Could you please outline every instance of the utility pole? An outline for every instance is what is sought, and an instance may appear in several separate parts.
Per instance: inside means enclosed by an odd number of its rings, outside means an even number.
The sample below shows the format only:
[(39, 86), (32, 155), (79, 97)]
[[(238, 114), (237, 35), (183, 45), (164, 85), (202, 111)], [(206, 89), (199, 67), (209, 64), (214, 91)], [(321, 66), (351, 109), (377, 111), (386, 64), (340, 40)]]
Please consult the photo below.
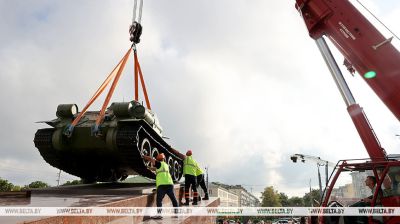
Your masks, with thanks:
[(312, 192), (311, 183), (311, 177), (309, 180), (309, 187), (310, 201), (310, 206), (313, 207), (312, 205), (313, 205), (312, 193), (310, 192)]
[(206, 173), (206, 184), (208, 190), (209, 188), (209, 181), (208, 168), (209, 170), (208, 166), (205, 167)]
[(57, 186), (59, 186), (60, 182), (61, 170), (61, 168), (58, 173), (57, 182)]
[(320, 171), (319, 166), (320, 168), (320, 164), (317, 164), (318, 175), (319, 185), (319, 191), (321, 198), (323, 193), (322, 192), (322, 184)]

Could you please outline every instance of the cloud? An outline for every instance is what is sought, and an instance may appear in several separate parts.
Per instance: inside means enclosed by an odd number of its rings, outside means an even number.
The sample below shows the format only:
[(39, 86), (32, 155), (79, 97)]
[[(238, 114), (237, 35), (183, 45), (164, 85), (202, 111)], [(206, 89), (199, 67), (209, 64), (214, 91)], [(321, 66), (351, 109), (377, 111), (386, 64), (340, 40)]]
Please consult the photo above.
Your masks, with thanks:
[[(257, 192), (270, 185), (290, 195), (302, 195), (308, 191), (310, 176), (314, 189), (317, 184), (315, 164), (293, 164), (289, 158), (294, 152), (317, 156), (335, 162), (340, 159), (368, 157), (346, 111), (343, 101), (313, 41), (309, 37), (303, 22), (294, 7), (294, 2), (277, 1), (273, 3), (264, 1), (224, 1), (145, 1), (142, 21), (144, 28), (141, 42), (138, 46), (138, 53), (153, 109), (157, 114), (171, 145), (183, 151), (190, 148), (194, 150), (196, 159), (204, 166), (210, 166), (210, 180), (243, 185)], [(0, 3), (1, 27), (0, 34), (0, 98), (3, 127), (0, 131), (0, 162), (8, 165), (0, 170), (0, 176), (6, 177), (12, 182), (23, 184), (38, 177), (54, 185), (57, 170), (46, 164), (32, 143), (35, 130), (46, 126), (33, 122), (55, 118), (56, 105), (63, 103), (77, 103), (81, 109), (130, 46), (128, 28), (131, 21), (132, 1), (75, 2), (63, 1), (56, 2), (43, 0), (38, 2), (6, 1)], [(400, 133), (397, 121), (384, 107), (360, 78), (350, 78), (346, 75), (357, 99), (363, 106), (388, 152), (395, 153), (399, 148), (398, 140), (393, 133)], [(132, 65), (130, 60), (118, 86), (112, 101), (127, 101), (133, 97)], [(397, 5), (388, 14), (389, 21), (397, 21)], [(39, 177), (31, 167), (40, 167), (45, 175)], [(19, 173), (12, 172), (12, 167), (23, 167)], [(101, 99), (92, 108), (100, 108)], [(65, 180), (75, 178), (67, 175)]]

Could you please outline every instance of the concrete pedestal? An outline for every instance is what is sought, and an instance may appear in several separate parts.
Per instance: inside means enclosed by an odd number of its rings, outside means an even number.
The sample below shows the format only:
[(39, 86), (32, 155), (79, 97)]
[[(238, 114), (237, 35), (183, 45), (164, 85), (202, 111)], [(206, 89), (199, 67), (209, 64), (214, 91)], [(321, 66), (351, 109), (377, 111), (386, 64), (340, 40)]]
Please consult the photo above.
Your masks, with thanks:
[[(156, 207), (155, 184), (131, 184), (123, 183), (109, 184), (83, 185), (32, 190), (30, 199), (22, 202), (20, 198), (14, 200), (13, 198), (0, 199), (0, 206), (43, 207)], [(18, 223), (41, 224), (103, 224), (107, 223), (112, 224), (139, 223), (149, 224), (158, 223), (216, 223), (216, 217), (196, 217), (192, 216), (175, 218), (169, 217), (165, 217), (161, 220), (154, 220), (149, 217), (137, 216), (128, 216), (124, 217), (118, 216), (55, 216), (53, 217), (0, 217), (0, 223)], [(211, 198), (207, 201), (203, 201), (197, 206), (208, 207), (217, 207), (219, 204), (219, 198)], [(183, 190), (179, 185), (175, 185), (175, 194), (179, 202), (182, 201), (183, 194)], [(172, 206), (168, 197), (166, 196), (163, 201), (163, 206)]]

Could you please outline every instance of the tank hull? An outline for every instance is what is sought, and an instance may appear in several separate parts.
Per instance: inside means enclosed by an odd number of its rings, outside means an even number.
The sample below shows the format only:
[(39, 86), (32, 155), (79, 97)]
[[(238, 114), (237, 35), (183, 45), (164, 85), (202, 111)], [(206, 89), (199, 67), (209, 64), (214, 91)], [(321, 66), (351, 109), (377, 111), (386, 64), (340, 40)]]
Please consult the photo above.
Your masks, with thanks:
[(170, 168), (170, 172), (173, 180), (178, 181), (182, 175), (183, 160), (184, 156), (172, 148), (163, 139), (144, 119), (120, 119), (114, 118), (109, 121), (104, 122), (101, 131), (101, 135), (92, 135), (91, 124), (94, 119), (89, 119), (97, 113), (91, 113), (86, 118), (83, 122), (75, 127), (72, 136), (68, 137), (63, 134), (63, 132), (70, 121), (64, 121), (64, 119), (59, 119), (55, 122), (46, 122), (55, 128), (39, 129), (35, 135), (34, 142), (44, 160), (51, 165), (68, 173), (79, 177), (86, 182), (105, 182), (123, 180), (129, 175), (139, 174), (148, 178), (155, 179), (155, 173), (148, 168), (150, 164), (142, 159), (142, 155), (148, 155), (154, 157), (163, 152), (166, 156), (166, 161)]

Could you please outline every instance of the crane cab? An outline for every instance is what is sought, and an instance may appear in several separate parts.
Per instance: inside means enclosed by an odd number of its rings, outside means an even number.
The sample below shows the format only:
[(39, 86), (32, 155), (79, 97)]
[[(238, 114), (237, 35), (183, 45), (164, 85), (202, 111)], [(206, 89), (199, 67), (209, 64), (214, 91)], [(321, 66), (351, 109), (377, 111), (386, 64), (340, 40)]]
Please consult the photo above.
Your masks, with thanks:
[[(343, 160), (339, 161), (331, 175), (328, 185), (323, 194), (321, 206), (324, 207), (396, 207), (400, 202), (400, 164), (399, 157), (389, 157), (389, 161), (373, 161), (365, 159), (351, 160)], [(400, 223), (400, 217), (392, 216), (359, 216), (355, 217), (327, 216), (322, 217), (318, 217), (319, 223)], [(371, 177), (377, 181), (371, 186), (366, 179)]]

